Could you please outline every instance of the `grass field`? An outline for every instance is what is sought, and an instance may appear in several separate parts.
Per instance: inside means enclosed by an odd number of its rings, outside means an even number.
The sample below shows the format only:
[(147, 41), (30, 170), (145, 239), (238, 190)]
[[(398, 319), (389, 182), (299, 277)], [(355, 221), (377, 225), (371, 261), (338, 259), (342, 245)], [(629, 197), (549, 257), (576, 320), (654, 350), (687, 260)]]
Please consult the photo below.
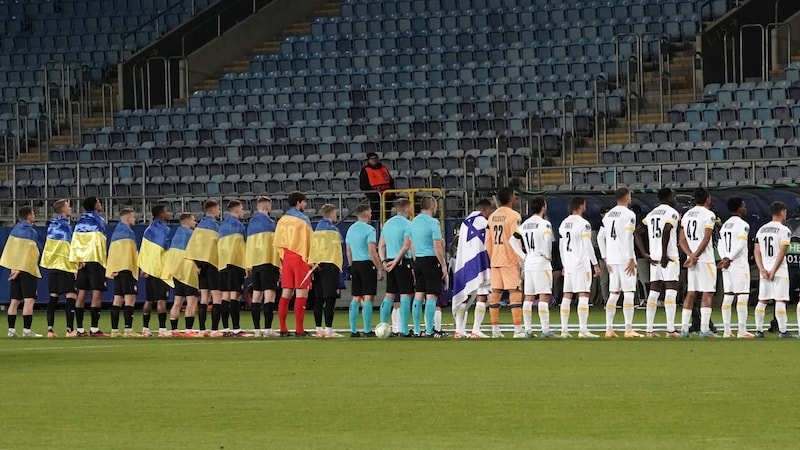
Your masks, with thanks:
[[(0, 376), (8, 383), (2, 394), (0, 448), (187, 448), (210, 449), (269, 448), (665, 448), (712, 448), (793, 447), (797, 441), (797, 342), (779, 340), (770, 334), (766, 340), (641, 340), (637, 341), (519, 340), (279, 340), (222, 340), (0, 339)], [(41, 332), (44, 318), (38, 313), (34, 328)], [(600, 323), (602, 310), (593, 311), (592, 322)], [(337, 313), (338, 325), (345, 325), (346, 313)]]

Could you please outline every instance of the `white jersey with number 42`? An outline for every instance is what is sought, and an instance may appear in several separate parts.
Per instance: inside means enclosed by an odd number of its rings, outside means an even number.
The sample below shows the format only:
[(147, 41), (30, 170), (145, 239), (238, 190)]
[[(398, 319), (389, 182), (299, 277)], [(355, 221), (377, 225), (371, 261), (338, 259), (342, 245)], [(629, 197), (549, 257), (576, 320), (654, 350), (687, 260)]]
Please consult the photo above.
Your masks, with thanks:
[[(695, 252), (703, 240), (707, 229), (714, 229), (716, 217), (714, 213), (706, 207), (698, 205), (692, 208), (684, 214), (681, 220), (681, 226), (685, 234), (688, 246), (692, 252)], [(697, 262), (704, 263), (715, 263), (715, 259), (712, 242), (710, 240), (703, 252), (698, 258)]]

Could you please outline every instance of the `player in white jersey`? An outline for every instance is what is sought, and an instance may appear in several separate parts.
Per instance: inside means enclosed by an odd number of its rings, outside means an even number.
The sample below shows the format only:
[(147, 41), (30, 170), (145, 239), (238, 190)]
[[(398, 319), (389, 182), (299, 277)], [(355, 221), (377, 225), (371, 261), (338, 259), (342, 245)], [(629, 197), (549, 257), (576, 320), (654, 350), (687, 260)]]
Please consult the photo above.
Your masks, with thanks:
[(587, 220), (582, 217), (586, 209), (585, 200), (581, 197), (574, 197), (571, 201), (572, 215), (563, 220), (559, 228), (559, 247), (563, 268), (564, 287), (561, 308), (561, 337), (570, 337), (568, 330), (568, 324), (571, 300), (574, 293), (578, 293), (579, 338), (598, 338), (588, 331), (589, 299), (593, 271), (595, 277), (600, 275), (599, 268), (591, 238), (591, 226)]
[(556, 337), (550, 330), (549, 319), (549, 304), (553, 281), (552, 270), (552, 247), (554, 239), (551, 223), (544, 218), (547, 212), (547, 205), (544, 197), (534, 197), (530, 204), (533, 215), (522, 224), (512, 238), (510, 243), (524, 261), (524, 299), (522, 308), (524, 331), (528, 337), (532, 337), (532, 313), (534, 301), (538, 295), (538, 311), (542, 332), (540, 337), (544, 339)]
[[(658, 337), (654, 330), (654, 322), (658, 300), (663, 292), (667, 328), (666, 337), (671, 338), (680, 337), (674, 326), (676, 310), (677, 286), (680, 272), (677, 239), (678, 212), (671, 206), (675, 202), (672, 190), (668, 188), (662, 188), (658, 193), (660, 204), (647, 214), (642, 222), (643, 226), (637, 228), (636, 237), (636, 243), (644, 258), (650, 261), (650, 288), (646, 308), (646, 334), (648, 338)], [(646, 234), (648, 241), (649, 255), (644, 246), (642, 234)]]
[(606, 306), (606, 338), (614, 338), (618, 337), (613, 328), (617, 302), (622, 292), (623, 295), (623, 312), (625, 323), (625, 338), (643, 337), (638, 333), (632, 330), (632, 326), (634, 314), (634, 293), (636, 289), (636, 259), (634, 249), (634, 235), (636, 220), (635, 213), (629, 209), (631, 201), (631, 193), (626, 187), (620, 187), (615, 192), (615, 198), (618, 204), (606, 214), (603, 220), (603, 237), (605, 244), (605, 248), (601, 247), (601, 255), (605, 261), (609, 275), (609, 296)]
[(681, 220), (680, 247), (688, 257), (683, 266), (688, 268), (687, 279), (687, 294), (685, 298), (682, 313), (682, 322), (681, 337), (685, 338), (689, 337), (689, 322), (691, 318), (694, 301), (697, 291), (702, 293), (700, 313), (701, 320), (700, 327), (700, 338), (718, 337), (710, 328), (710, 321), (713, 296), (716, 290), (716, 281), (717, 273), (712, 241), (712, 236), (716, 219), (715, 214), (709, 209), (711, 204), (711, 196), (705, 188), (695, 188), (694, 195), (696, 205), (684, 214)]
[(748, 260), (749, 256), (748, 246), (749, 224), (743, 220), (746, 214), (746, 206), (744, 200), (740, 197), (731, 197), (726, 204), (732, 216), (722, 225), (718, 248), (718, 252), (721, 259), (717, 267), (722, 269), (724, 296), (722, 306), (722, 314), (724, 331), (723, 338), (732, 338), (731, 318), (733, 301), (736, 300), (738, 328), (737, 338), (752, 338), (756, 336), (746, 331), (750, 285), (750, 269)]
[(778, 324), (780, 338), (794, 338), (793, 334), (787, 331), (787, 321), (786, 304), (789, 299), (789, 275), (787, 262), (785, 257), (790, 243), (791, 231), (784, 225), (787, 215), (787, 206), (782, 202), (773, 202), (770, 207), (772, 217), (772, 221), (762, 226), (757, 232), (754, 250), (755, 261), (760, 272), (759, 293), (758, 304), (755, 311), (756, 325), (756, 337), (763, 337), (763, 325), (766, 306), (769, 300), (775, 300), (775, 314)]

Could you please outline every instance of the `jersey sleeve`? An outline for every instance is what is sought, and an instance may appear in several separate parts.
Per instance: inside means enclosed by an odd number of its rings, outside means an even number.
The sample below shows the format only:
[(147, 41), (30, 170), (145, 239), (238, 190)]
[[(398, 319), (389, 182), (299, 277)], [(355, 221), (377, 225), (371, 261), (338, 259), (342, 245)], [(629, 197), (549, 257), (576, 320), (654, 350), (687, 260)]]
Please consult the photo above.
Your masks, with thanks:
[(790, 245), (791, 237), (791, 232), (788, 228), (784, 227), (784, 229), (781, 234), (780, 239), (780, 245), (782, 246), (786, 245), (786, 246)]
[(581, 240), (583, 244), (585, 255), (588, 255), (590, 261), (592, 265), (597, 265), (597, 260), (592, 241), (592, 233), (591, 226), (587, 221), (581, 234)]
[(606, 259), (606, 227), (602, 225), (598, 231), (597, 237), (598, 247), (600, 252), (601, 258)]

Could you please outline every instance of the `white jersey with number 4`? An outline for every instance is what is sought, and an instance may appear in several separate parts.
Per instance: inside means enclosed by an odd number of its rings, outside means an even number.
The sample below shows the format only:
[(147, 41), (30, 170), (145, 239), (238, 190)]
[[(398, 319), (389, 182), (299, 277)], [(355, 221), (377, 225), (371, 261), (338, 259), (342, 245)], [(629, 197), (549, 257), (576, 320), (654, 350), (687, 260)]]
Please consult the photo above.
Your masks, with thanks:
[(667, 256), (671, 259), (676, 259), (679, 257), (676, 237), (679, 214), (675, 209), (668, 205), (664, 204), (660, 204), (655, 208), (643, 219), (643, 223), (647, 226), (650, 258), (657, 261), (662, 258), (662, 244), (663, 234), (666, 224), (670, 224), (669, 240), (667, 248)]
[[(756, 235), (756, 243), (759, 247), (761, 255), (762, 267), (767, 271), (771, 271), (774, 267), (776, 261), (782, 246), (786, 246), (790, 245), (791, 232), (788, 227), (779, 222), (772, 221), (766, 224), (759, 229)], [(789, 278), (787, 259), (784, 257), (775, 275), (777, 277)]]
[(597, 264), (594, 248), (591, 239), (591, 226), (589, 222), (581, 216), (575, 215), (571, 215), (563, 220), (559, 228), (559, 246), (561, 258), (565, 273), (583, 273), (591, 271), (591, 266)]
[(720, 258), (730, 258), (730, 267), (722, 270), (738, 274), (750, 274), (748, 239), (750, 229), (748, 223), (738, 216), (731, 216), (722, 226), (720, 234), (720, 239), (718, 243), (718, 250)]
[[(714, 213), (706, 207), (698, 205), (692, 208), (684, 214), (681, 220), (681, 226), (686, 237), (687, 243), (691, 251), (695, 252), (705, 237), (705, 230), (713, 230), (715, 223), (716, 217)], [(710, 240), (703, 252), (698, 258), (697, 262), (702, 263), (715, 263), (714, 251), (712, 243)]]
[(525, 268), (536, 270), (552, 270), (551, 260), (552, 250), (552, 246), (554, 239), (551, 223), (538, 215), (534, 215), (522, 223), (518, 230), (522, 247), (525, 252)]
[(608, 212), (603, 219), (603, 225), (605, 229), (605, 258), (608, 265), (627, 265), (631, 259), (635, 259), (634, 246), (634, 234), (636, 219), (635, 213), (626, 207), (617, 205)]

